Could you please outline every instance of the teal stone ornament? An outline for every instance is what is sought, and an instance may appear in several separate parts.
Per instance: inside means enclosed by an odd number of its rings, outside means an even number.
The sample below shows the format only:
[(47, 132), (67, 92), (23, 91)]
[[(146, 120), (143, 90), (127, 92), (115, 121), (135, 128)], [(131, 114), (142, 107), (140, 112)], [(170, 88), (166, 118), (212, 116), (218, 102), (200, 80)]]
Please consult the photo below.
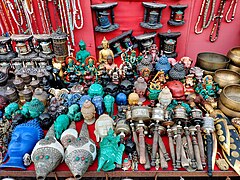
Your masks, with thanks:
[(102, 85), (98, 84), (99, 83), (95, 83), (91, 85), (88, 90), (88, 95), (92, 98), (95, 96), (101, 96), (101, 98), (104, 94), (104, 93)]
[(114, 170), (116, 166), (115, 163), (119, 165), (123, 164), (122, 163), (122, 156), (125, 148), (126, 147), (122, 144), (119, 145), (120, 140), (120, 136), (115, 136), (114, 133), (113, 129), (109, 129), (108, 134), (107, 136), (103, 138), (103, 139), (100, 143), (100, 148), (98, 156), (98, 166), (97, 171), (100, 171), (101, 169), (104, 171), (109, 171)]
[(55, 135), (57, 139), (60, 139), (61, 135), (64, 130), (66, 130), (70, 123), (70, 120), (68, 116), (64, 114), (63, 114), (59, 116), (58, 116), (55, 122), (54, 123), (54, 127)]

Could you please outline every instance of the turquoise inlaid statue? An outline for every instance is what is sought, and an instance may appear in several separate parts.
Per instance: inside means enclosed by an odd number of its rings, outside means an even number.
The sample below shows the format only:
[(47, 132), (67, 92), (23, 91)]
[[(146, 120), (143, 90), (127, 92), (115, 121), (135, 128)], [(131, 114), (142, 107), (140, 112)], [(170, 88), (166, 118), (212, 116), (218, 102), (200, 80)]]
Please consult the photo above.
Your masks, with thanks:
[(116, 166), (115, 163), (119, 164), (120, 166), (122, 163), (122, 157), (125, 146), (122, 144), (118, 145), (120, 141), (120, 136), (114, 136), (114, 131), (111, 129), (109, 129), (108, 134), (107, 136), (103, 138), (103, 139), (100, 143), (100, 148), (98, 156), (98, 166), (97, 171), (100, 171), (101, 169), (104, 171), (109, 171), (114, 170)]
[(68, 113), (67, 114), (71, 121), (80, 121), (81, 119), (81, 114), (79, 106), (80, 105), (75, 104), (71, 105), (68, 109)]
[(26, 102), (22, 107), (21, 114), (24, 115), (25, 118), (29, 118), (30, 116), (29, 110), (30, 102)]
[(19, 108), (18, 104), (16, 102), (12, 102), (14, 103), (10, 103), (5, 109), (5, 111), (4, 115), (6, 119), (12, 119), (13, 118), (12, 115), (13, 115), (20, 111)]
[[(172, 100), (171, 104), (168, 105), (167, 110), (167, 111), (171, 111), (172, 110), (178, 105), (178, 101), (174, 99), (175, 100)], [(191, 108), (187, 103), (181, 102), (181, 104), (179, 104), (185, 108), (187, 113), (189, 114), (190, 113), (192, 109)]]
[(106, 111), (110, 117), (112, 117), (114, 112), (114, 106), (115, 98), (114, 97), (110, 95), (106, 95), (104, 98), (104, 103)]
[(35, 118), (39, 116), (39, 115), (43, 113), (45, 108), (43, 103), (39, 100), (37, 98), (33, 98), (30, 102), (29, 107), (29, 113), (31, 118)]
[(79, 43), (79, 47), (80, 49), (76, 54), (76, 58), (79, 63), (80, 61), (80, 66), (85, 66), (85, 62), (86, 58), (90, 56), (90, 54), (86, 49), (86, 45), (84, 41), (82, 39)]
[(95, 96), (101, 96), (101, 98), (104, 94), (104, 93), (102, 85), (98, 84), (99, 83), (95, 83), (91, 85), (88, 90), (88, 95), (92, 98)]
[(57, 139), (60, 139), (61, 135), (64, 130), (66, 130), (70, 123), (70, 120), (68, 116), (64, 114), (60, 115), (59, 115), (54, 123), (54, 125), (55, 135)]

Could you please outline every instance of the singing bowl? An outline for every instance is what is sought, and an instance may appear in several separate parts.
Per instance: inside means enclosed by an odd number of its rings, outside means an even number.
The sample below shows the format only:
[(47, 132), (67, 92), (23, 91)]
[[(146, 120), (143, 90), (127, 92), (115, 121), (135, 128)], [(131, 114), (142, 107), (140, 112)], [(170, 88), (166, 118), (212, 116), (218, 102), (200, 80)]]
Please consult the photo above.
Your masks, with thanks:
[(209, 75), (214, 76), (215, 72), (216, 71), (213, 71), (203, 70), (203, 74), (205, 75)]
[(228, 58), (229, 57), (224, 56), (224, 55), (211, 52), (202, 52), (204, 53), (199, 53), (197, 56), (197, 60), (196, 65), (204, 70), (210, 71), (214, 71), (219, 69), (223, 69), (227, 68), (230, 61)]
[(240, 82), (240, 74), (234, 71), (227, 69), (218, 69), (220, 70), (216, 70), (214, 76), (214, 81), (219, 84), (220, 88), (222, 88), (226, 86), (226, 85), (235, 84), (239, 84)]
[(227, 54), (227, 56), (231, 61), (233, 64), (239, 67), (240, 67), (240, 47), (235, 47), (230, 50), (229, 51)]
[(223, 104), (219, 98), (218, 104), (218, 108), (227, 116), (235, 118), (236, 117), (240, 118), (240, 112), (232, 110), (223, 105)]
[(225, 86), (220, 94), (220, 98), (219, 98), (222, 103), (223, 103), (225, 107), (231, 110), (235, 111), (240, 112), (240, 86), (239, 84), (235, 84), (233, 85), (229, 85)]
[(232, 64), (229, 64), (229, 68), (228, 66), (229, 69), (234, 71), (240, 73), (240, 67), (238, 67)]

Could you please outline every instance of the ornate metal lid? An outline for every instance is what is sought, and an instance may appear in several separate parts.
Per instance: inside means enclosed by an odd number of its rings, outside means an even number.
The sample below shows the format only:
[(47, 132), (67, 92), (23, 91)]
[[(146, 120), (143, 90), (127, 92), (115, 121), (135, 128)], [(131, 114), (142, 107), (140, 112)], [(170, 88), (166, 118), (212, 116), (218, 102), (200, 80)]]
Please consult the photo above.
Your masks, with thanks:
[(51, 34), (51, 38), (54, 40), (62, 40), (67, 39), (67, 34), (62, 31), (61, 28), (58, 28), (56, 31)]
[(11, 39), (18, 42), (19, 41), (26, 41), (31, 39), (32, 38), (34, 37), (31, 35), (16, 34), (15, 35), (14, 33), (11, 37)]
[(23, 91), (22, 92), (23, 95), (28, 95), (32, 93), (32, 91), (26, 86), (25, 86)]
[(6, 92), (5, 90), (5, 94), (6, 96), (11, 95), (17, 92), (16, 91), (15, 89), (11, 87), (7, 87)]

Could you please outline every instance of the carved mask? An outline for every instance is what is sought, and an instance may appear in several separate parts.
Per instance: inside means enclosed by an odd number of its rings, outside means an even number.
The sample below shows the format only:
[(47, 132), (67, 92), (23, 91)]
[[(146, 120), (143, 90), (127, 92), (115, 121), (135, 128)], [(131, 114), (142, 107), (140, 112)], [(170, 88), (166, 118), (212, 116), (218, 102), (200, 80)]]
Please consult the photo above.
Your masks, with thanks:
[(128, 80), (125, 80), (121, 82), (120, 87), (120, 91), (124, 93), (124, 94), (128, 96), (132, 91), (133, 93), (133, 87), (134, 87), (132, 83)]
[(115, 84), (111, 82), (109, 83), (108, 83), (104, 90), (107, 96), (107, 94), (108, 94), (114, 97), (116, 97), (117, 93), (118, 95), (119, 89), (118, 85)]

